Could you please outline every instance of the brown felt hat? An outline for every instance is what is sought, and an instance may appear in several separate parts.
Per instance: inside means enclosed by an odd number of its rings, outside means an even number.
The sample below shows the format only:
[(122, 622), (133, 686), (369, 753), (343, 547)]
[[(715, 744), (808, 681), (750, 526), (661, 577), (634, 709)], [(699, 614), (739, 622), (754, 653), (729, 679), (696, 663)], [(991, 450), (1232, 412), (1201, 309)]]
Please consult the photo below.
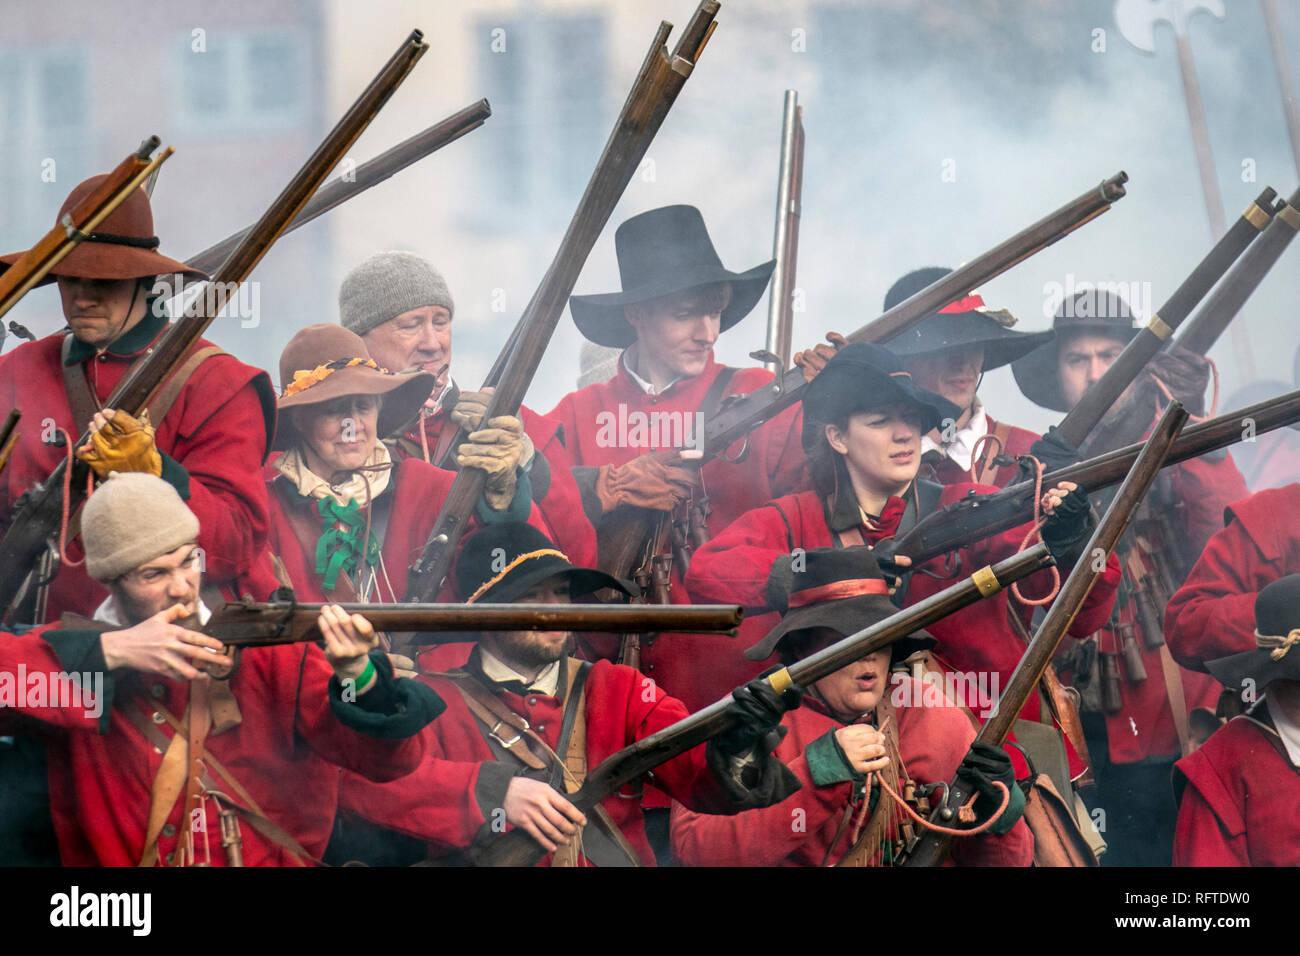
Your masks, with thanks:
[(299, 331), (284, 348), (279, 363), (281, 394), (277, 407), (280, 412), (272, 448), (286, 451), (301, 437), (288, 416), (283, 414), (286, 409), (319, 404), (350, 395), (387, 395), (379, 413), (377, 429), (379, 437), (389, 435), (414, 418), (432, 392), (436, 378), (428, 372), (394, 373), (378, 367), (370, 357), (362, 337), (338, 325), (323, 323), (309, 326)]
[[(50, 270), (38, 285), (48, 284), (60, 276), (107, 280), (131, 279), (178, 273), (199, 279), (209, 278), (206, 274), (158, 252), (159, 240), (155, 234), (150, 201), (143, 188), (137, 188), (82, 242)], [(56, 222), (94, 191), (108, 176), (100, 175), (86, 180), (73, 189), (60, 208)], [(0, 256), (0, 261), (6, 269), (25, 255), (25, 251)]]

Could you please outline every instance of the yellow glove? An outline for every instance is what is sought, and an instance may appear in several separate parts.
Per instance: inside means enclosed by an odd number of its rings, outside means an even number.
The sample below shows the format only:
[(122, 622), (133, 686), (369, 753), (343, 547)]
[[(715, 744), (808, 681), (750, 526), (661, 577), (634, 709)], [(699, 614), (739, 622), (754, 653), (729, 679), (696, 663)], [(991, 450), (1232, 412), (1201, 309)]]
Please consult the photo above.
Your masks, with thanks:
[(96, 413), (91, 424), (90, 443), (78, 449), (77, 456), (91, 467), (100, 480), (107, 478), (110, 472), (143, 472), (161, 477), (162, 461), (155, 444), (155, 430), (149, 421), (148, 410), (143, 411), (139, 420), (120, 410), (105, 409)]
[(493, 511), (507, 511), (514, 497), (517, 483), (517, 470), (526, 457), (530, 458), (533, 450), (531, 441), (524, 433), (519, 419), (511, 416), (500, 416), (487, 421), (488, 427), (469, 433), (466, 441), (457, 450), (457, 461), (460, 468), (471, 467), (478, 468), (488, 473), (483, 495)]
[(461, 392), (457, 402), (450, 414), (451, 421), (470, 432), (478, 429), (483, 419), (492, 395), (493, 389), (489, 387), (482, 391), (470, 392)]

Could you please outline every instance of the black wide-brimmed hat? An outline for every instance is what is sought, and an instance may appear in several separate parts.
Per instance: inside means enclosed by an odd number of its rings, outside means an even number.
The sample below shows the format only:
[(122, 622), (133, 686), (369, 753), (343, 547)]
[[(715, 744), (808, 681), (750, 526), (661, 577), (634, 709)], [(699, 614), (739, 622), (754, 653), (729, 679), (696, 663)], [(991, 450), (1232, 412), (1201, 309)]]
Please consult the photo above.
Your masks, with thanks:
[(1140, 328), (1134, 326), (1134, 316), (1127, 300), (1106, 290), (1086, 289), (1061, 302), (1053, 321), (1053, 328), (1046, 343), (1012, 363), (1013, 374), (1024, 395), (1040, 406), (1059, 412), (1069, 412), (1070, 408), (1061, 389), (1057, 360), (1061, 340), (1076, 332), (1112, 337), (1126, 344), (1138, 334)]
[(627, 322), (623, 307), (725, 281), (731, 284), (731, 298), (721, 317), (721, 331), (726, 331), (747, 315), (763, 295), (776, 260), (771, 260), (739, 274), (724, 268), (711, 241), (699, 209), (686, 205), (673, 205), (648, 211), (621, 223), (614, 236), (622, 289), (616, 293), (570, 296), (570, 309), (578, 330), (589, 340), (608, 347), (625, 348), (635, 342), (635, 331)]
[(824, 425), (840, 420), (856, 412), (893, 404), (912, 405), (921, 412), (923, 433), (937, 427), (946, 419), (956, 421), (961, 413), (959, 408), (941, 396), (915, 384), (897, 356), (884, 347), (867, 343), (853, 343), (838, 350), (807, 388), (803, 402), (804, 415), (803, 446), (808, 451), (818, 442)]
[(1291, 575), (1272, 582), (1261, 589), (1255, 600), (1256, 649), (1205, 662), (1206, 669), (1229, 690), (1240, 693), (1248, 680), (1253, 681), (1254, 687), (1261, 691), (1271, 682), (1278, 679), (1300, 680), (1300, 575)]
[(573, 598), (583, 597), (608, 587), (631, 597), (632, 589), (628, 584), (602, 571), (574, 566), (539, 529), (523, 523), (505, 523), (487, 526), (467, 539), (456, 561), (455, 574), (457, 592), (465, 603), (510, 603), (550, 577), (562, 574), (569, 579)]
[[(910, 329), (886, 343), (889, 349), (904, 359), (960, 348), (981, 348), (984, 352), (982, 371), (986, 372), (1007, 364), (1034, 350), (1052, 338), (1052, 332), (1027, 333), (1014, 331), (1009, 327), (1018, 320), (1006, 310), (995, 311), (987, 309), (981, 296), (972, 293), (932, 314)], [(928, 267), (913, 271), (895, 282), (886, 295), (884, 307), (887, 311), (951, 273), (950, 268)]]
[[(789, 586), (781, 588), (782, 606), (775, 608), (784, 615), (780, 624), (744, 653), (750, 661), (762, 661), (771, 656), (788, 637), (810, 629), (828, 628), (844, 637), (854, 634), (899, 612), (889, 599), (887, 582), (871, 552), (862, 546), (844, 549), (811, 549), (801, 554), (802, 570), (792, 570)], [(902, 660), (914, 653), (934, 646), (936, 640), (925, 630), (917, 630), (893, 643), (892, 652), (895, 660)]]

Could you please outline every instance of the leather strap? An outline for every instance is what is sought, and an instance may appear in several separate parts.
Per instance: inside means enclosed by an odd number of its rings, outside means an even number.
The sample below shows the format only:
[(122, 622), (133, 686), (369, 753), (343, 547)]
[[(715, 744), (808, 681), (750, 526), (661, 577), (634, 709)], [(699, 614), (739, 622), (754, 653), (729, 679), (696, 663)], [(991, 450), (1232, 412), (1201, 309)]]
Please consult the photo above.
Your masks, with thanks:
[(61, 363), (65, 389), (73, 417), (74, 428), (78, 434), (87, 430), (94, 415), (101, 407), (86, 378), (85, 367), (82, 363), (66, 364), (74, 338), (70, 333), (64, 337), (61, 350)]
[(229, 354), (217, 346), (206, 346), (193, 352), (169, 379), (148, 406), (150, 420), (156, 429), (160, 425), (189, 379), (203, 361), (215, 356)]
[(1005, 450), (1010, 433), (1010, 425), (998, 422), (991, 434), (993, 438), (985, 442), (986, 450), (977, 472), (976, 463), (972, 460), (972, 479), (976, 484), (995, 485), (996, 472), (1001, 469), (993, 460)]
[(1192, 742), (1184, 691), (1181, 674), (1166, 645), (1162, 643), (1159, 649), (1163, 677), (1173, 718), (1182, 756), (1187, 756), (1195, 749)]

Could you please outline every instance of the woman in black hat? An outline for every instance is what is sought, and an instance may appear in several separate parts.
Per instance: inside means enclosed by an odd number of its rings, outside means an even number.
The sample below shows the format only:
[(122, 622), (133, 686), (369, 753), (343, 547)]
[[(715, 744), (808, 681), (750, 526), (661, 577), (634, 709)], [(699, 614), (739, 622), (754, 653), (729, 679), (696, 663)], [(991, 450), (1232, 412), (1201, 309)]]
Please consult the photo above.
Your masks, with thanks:
[(1223, 685), (1253, 706), (1212, 735), (1204, 745), (1175, 765), (1174, 784), (1181, 800), (1173, 856), (1174, 866), (1300, 866), (1300, 677), (1300, 575), (1290, 575), (1262, 588), (1255, 601), (1255, 649), (1208, 662), (1206, 666)]
[[(968, 495), (996, 490), (968, 483), (943, 486), (917, 479), (921, 436), (955, 410), (945, 399), (918, 387), (891, 352), (877, 345), (853, 344), (840, 350), (808, 388), (804, 401), (804, 445), (812, 467), (814, 490), (779, 498), (744, 515), (695, 554), (686, 581), (694, 599), (734, 601), (751, 608), (771, 608), (798, 573), (802, 554), (812, 548), (868, 546), (894, 536), (935, 510)], [(934, 661), (946, 671), (974, 672), (1005, 686), (1025, 647), (1007, 622), (1007, 595), (1002, 592), (936, 623), (931, 629), (938, 641)], [(905, 573), (893, 600), (901, 606), (910, 605), (949, 586), (957, 574), (965, 575), (1018, 551), (1029, 528), (1023, 527), (971, 543), (947, 560), (937, 559), (916, 573)], [(1042, 535), (1064, 566), (1072, 563), (1075, 551), (1086, 542), (1089, 529), (1088, 502), (1070, 483), (1064, 483), (1045, 492), (1041, 508), (1048, 517)], [(1114, 601), (1119, 569), (1112, 559), (1069, 631), (1084, 638), (1106, 621)], [(1042, 573), (1024, 591), (1042, 595), (1051, 584)], [(989, 703), (971, 695), (962, 703), (987, 717)], [(1033, 696), (1023, 712), (1024, 719), (1038, 720), (1039, 700)], [(1072, 772), (1081, 773), (1085, 766), (1075, 757)]]
[[(893, 792), (902, 795), (909, 781), (920, 785), (950, 780), (961, 766), (985, 791), (975, 805), (978, 820), (986, 819), (1000, 805), (1001, 795), (991, 782), (999, 779), (1008, 789), (1008, 805), (987, 835), (956, 840), (953, 859), (960, 864), (1023, 866), (1033, 861), (1033, 840), (1020, 818), (1025, 798), (1015, 783), (1010, 760), (1004, 751), (975, 743), (974, 726), (939, 686), (921, 683), (905, 673), (891, 673), (891, 666), (936, 643), (922, 630), (837, 671), (806, 689), (803, 707), (786, 715), (781, 725), (789, 731), (774, 752), (800, 780), (801, 790), (778, 805), (729, 817), (702, 814), (674, 807), (671, 834), (676, 855), (687, 865), (773, 866), (876, 865), (890, 862), (898, 850), (903, 814), (876, 783), (867, 797), (863, 791), (868, 774), (879, 773)], [(888, 599), (888, 584), (869, 550), (828, 548), (807, 551), (804, 573), (793, 576), (781, 598), (782, 623), (745, 654), (750, 660), (766, 660), (776, 653), (787, 666), (891, 616), (897, 610)]]
[[(550, 865), (655, 865), (636, 788), (612, 796), (584, 816), (563, 794), (575, 792), (589, 770), (611, 754), (688, 716), (686, 707), (637, 670), (602, 660), (593, 664), (568, 656), (568, 632), (477, 633), (477, 644), (464, 668), (421, 678), (443, 693), (448, 708), (432, 728), (431, 756), (414, 774), (381, 787), (352, 774), (345, 777), (340, 802), (355, 813), (429, 843), (433, 856), (448, 857), (496, 837), (506, 822), (524, 829), (552, 854)], [(798, 688), (778, 696), (761, 680), (736, 691), (737, 728), (655, 767), (654, 783), (676, 799), (702, 811), (723, 813), (770, 804), (794, 792), (794, 781), (782, 763), (770, 755), (784, 710), (798, 706)], [(576, 567), (539, 531), (529, 525), (492, 525), (467, 539), (454, 572), (459, 595), (468, 603), (569, 603), (606, 588), (625, 595), (629, 587), (600, 571)]]

